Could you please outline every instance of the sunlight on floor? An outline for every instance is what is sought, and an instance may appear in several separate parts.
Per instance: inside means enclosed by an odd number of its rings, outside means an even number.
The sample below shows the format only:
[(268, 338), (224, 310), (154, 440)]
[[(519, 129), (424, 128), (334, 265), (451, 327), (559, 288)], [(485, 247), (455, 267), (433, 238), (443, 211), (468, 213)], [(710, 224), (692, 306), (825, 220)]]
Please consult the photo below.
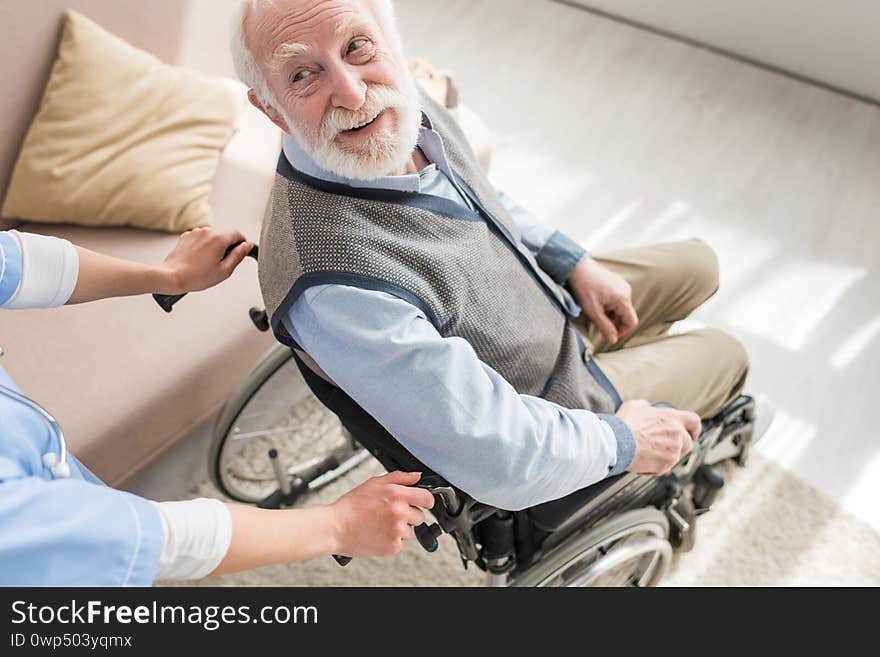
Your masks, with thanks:
[(722, 315), (725, 321), (741, 329), (762, 337), (792, 351), (797, 351), (803, 346), (813, 331), (832, 310), (838, 301), (852, 285), (866, 276), (867, 269), (859, 267), (846, 267), (824, 263), (803, 261), (786, 265), (778, 272), (767, 271), (763, 281), (756, 281), (755, 286), (740, 294), (739, 298), (728, 304)]
[(692, 208), (689, 203), (682, 201), (677, 201), (670, 204), (668, 208), (639, 233), (639, 242), (643, 244), (649, 244), (657, 242), (666, 242), (693, 236), (697, 233), (692, 232), (692, 227), (700, 222), (692, 220), (683, 223), (682, 219), (689, 214)]
[(601, 224), (599, 228), (584, 242), (581, 245), (588, 251), (593, 252), (610, 236), (614, 234), (621, 226), (634, 216), (643, 204), (643, 200), (639, 199), (630, 203)]
[(517, 140), (501, 137), (493, 158), (490, 177), (493, 184), (535, 215), (541, 222), (552, 222), (558, 218), (566, 206), (581, 198), (594, 183), (594, 177), (586, 172), (568, 167), (554, 155), (527, 148)]
[(858, 329), (849, 338), (839, 345), (829, 359), (829, 363), (833, 369), (843, 369), (851, 363), (880, 333), (880, 314), (878, 316), (866, 323)]
[(721, 279), (721, 290), (724, 295), (735, 291), (748, 283), (748, 277), (761, 271), (779, 251), (779, 245), (765, 238), (752, 237), (737, 229), (727, 226), (722, 226), (715, 230), (705, 232), (705, 238), (715, 249), (718, 256)]
[(783, 467), (790, 469), (795, 465), (816, 437), (818, 432), (815, 425), (801, 418), (796, 417), (778, 408), (772, 424), (754, 449)]

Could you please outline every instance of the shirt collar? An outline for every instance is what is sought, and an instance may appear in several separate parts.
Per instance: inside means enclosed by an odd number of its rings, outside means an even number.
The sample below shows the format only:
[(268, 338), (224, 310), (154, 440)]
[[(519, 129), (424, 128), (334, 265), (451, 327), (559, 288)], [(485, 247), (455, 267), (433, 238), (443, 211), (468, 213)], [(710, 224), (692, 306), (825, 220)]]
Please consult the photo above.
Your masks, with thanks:
[(423, 120), (417, 143), (430, 164), (418, 173), (382, 177), (378, 179), (369, 181), (346, 178), (320, 168), (289, 134), (285, 134), (283, 141), (283, 152), (290, 165), (299, 172), (322, 181), (358, 188), (377, 189), (418, 193), (422, 191), (422, 181), (421, 174), (428, 172), (434, 165), (448, 177), (451, 177), (451, 170), (441, 136), (433, 128), (428, 116), (423, 113)]

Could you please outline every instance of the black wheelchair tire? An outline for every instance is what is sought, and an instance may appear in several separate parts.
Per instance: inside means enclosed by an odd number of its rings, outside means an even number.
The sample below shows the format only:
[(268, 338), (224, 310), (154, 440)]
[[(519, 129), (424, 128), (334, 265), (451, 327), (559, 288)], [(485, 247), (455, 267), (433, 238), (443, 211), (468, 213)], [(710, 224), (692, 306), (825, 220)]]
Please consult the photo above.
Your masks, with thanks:
[[(208, 471), (212, 483), (227, 497), (240, 503), (255, 504), (260, 500), (239, 496), (225, 484), (221, 469), (224, 446), (232, 428), (239, 416), (267, 382), (283, 367), (293, 359), (291, 350), (281, 345), (274, 345), (253, 368), (245, 381), (226, 403), (218, 416), (213, 428), (211, 444), (208, 453)], [(358, 446), (350, 460), (340, 471), (340, 475), (367, 456), (366, 451)], [(335, 478), (332, 473), (326, 477), (328, 483)]]
[(208, 455), (208, 470), (212, 483), (226, 496), (238, 502), (253, 504), (253, 500), (247, 500), (237, 496), (227, 488), (221, 475), (221, 454), (230, 430), (241, 412), (262, 387), (292, 356), (292, 352), (280, 345), (274, 345), (250, 372), (246, 380), (224, 405), (214, 425), (211, 444)]
[[(655, 586), (663, 576), (671, 560), (672, 548), (668, 541), (669, 533), (669, 521), (663, 512), (653, 507), (645, 507), (624, 512), (583, 531), (577, 533), (546, 554), (534, 565), (523, 572), (511, 578), (507, 585), (514, 587), (539, 587), (553, 585), (547, 583), (557, 572), (585, 558), (593, 558), (593, 554), (599, 547), (623, 538), (641, 530), (649, 531), (657, 540), (657, 545), (663, 548), (659, 564), (650, 575), (645, 586)], [(600, 559), (595, 557), (592, 563), (597, 563)], [(667, 551), (662, 542), (669, 546)]]

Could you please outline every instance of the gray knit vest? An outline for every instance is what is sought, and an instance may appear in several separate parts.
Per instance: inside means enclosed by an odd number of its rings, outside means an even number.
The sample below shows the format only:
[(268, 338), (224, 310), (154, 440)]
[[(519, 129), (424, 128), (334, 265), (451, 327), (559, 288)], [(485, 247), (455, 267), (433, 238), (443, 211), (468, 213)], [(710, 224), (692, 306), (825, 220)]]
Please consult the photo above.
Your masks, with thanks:
[(415, 193), (355, 188), (317, 180), (292, 169), (282, 153), (260, 240), (259, 279), (271, 325), (278, 340), (294, 349), (311, 370), (332, 384), (328, 376), (292, 339), (280, 321), (303, 292), (311, 286), (334, 283), (387, 292), (417, 306), (443, 336), (465, 338), (481, 360), (502, 375), (521, 394), (539, 396), (568, 408), (583, 408), (599, 413), (613, 413), (620, 402), (617, 392), (588, 355), (564, 307), (569, 294), (542, 271), (521, 239), (516, 225), (482, 171), (461, 130), (446, 110), (422, 94), (426, 125), (439, 132), (458, 183), (479, 211), (474, 212), (448, 199)]

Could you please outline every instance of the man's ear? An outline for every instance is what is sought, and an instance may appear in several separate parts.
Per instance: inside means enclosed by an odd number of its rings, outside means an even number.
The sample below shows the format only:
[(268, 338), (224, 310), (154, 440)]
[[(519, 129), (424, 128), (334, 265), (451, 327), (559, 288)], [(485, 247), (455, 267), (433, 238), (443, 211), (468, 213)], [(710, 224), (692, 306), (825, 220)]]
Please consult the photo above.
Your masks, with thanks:
[(248, 92), (248, 98), (251, 104), (266, 115), (272, 122), (284, 132), (289, 134), (289, 128), (286, 122), (277, 111), (276, 109), (271, 106), (264, 106), (260, 101), (253, 90), (251, 88)]

